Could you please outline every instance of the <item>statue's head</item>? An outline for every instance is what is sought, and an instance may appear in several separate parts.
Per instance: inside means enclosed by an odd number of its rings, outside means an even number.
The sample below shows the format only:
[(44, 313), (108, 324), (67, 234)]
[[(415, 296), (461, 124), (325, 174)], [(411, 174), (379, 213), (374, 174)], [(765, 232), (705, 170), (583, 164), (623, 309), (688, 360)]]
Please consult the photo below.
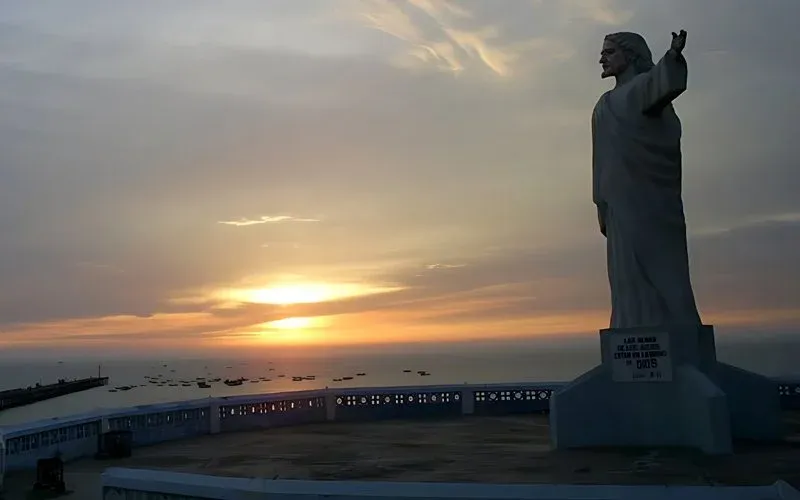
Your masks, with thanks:
[(606, 78), (621, 75), (630, 68), (637, 74), (649, 71), (654, 65), (651, 52), (645, 40), (641, 35), (630, 32), (619, 32), (605, 36), (600, 61), (603, 69), (602, 78)]

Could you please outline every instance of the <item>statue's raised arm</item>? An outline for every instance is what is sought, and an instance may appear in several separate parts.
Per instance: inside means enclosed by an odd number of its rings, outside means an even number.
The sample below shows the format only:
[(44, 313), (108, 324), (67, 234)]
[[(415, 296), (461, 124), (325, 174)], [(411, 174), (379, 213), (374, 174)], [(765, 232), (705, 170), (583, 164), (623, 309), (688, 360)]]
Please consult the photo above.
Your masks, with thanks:
[(670, 103), (686, 90), (688, 77), (687, 62), (682, 54), (686, 41), (686, 32), (682, 29), (679, 34), (674, 33), (670, 48), (657, 64), (653, 64), (652, 55), (644, 39), (639, 34), (628, 32), (621, 32), (608, 35), (605, 40), (600, 62), (604, 68), (603, 77), (615, 76), (618, 86), (626, 86), (641, 112), (648, 115), (657, 115)]
[(643, 113), (648, 114), (659, 114), (663, 108), (683, 93), (687, 89), (688, 73), (687, 63), (682, 53), (686, 40), (686, 31), (681, 30), (679, 34), (673, 32), (671, 47), (653, 68), (634, 81)]

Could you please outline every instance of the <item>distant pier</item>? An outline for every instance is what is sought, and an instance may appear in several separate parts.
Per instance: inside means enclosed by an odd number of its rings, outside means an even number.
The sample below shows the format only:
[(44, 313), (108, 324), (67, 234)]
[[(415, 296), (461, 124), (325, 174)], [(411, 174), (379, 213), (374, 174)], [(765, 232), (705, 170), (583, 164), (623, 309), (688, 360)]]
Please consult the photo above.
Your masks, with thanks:
[(39, 384), (25, 388), (22, 388), (0, 391), (0, 411), (11, 408), (23, 406), (61, 396), (83, 391), (90, 389), (107, 385), (109, 380), (108, 377), (97, 376), (73, 380), (66, 380), (62, 379), (55, 383), (44, 385)]

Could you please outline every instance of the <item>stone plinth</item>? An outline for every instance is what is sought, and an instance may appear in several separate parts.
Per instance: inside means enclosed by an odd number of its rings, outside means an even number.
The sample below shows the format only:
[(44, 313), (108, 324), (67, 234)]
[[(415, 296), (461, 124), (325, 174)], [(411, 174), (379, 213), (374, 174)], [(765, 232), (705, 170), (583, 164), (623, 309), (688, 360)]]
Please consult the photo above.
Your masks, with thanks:
[(552, 442), (556, 448), (605, 447), (684, 447), (697, 448), (709, 454), (731, 453), (733, 439), (779, 440), (782, 435), (779, 396), (773, 381), (765, 377), (716, 361), (713, 326), (674, 326), (601, 330), (601, 364), (576, 379), (553, 394), (550, 402)]

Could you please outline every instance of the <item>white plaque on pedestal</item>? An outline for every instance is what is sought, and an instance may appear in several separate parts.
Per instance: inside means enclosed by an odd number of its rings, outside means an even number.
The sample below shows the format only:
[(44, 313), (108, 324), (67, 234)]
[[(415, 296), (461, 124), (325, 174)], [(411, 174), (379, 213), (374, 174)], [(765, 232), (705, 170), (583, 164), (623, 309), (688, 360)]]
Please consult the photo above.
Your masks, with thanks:
[(669, 337), (667, 332), (634, 334), (622, 333), (610, 335), (609, 340), (610, 356), (612, 372), (612, 380), (616, 382), (669, 382), (673, 378)]

